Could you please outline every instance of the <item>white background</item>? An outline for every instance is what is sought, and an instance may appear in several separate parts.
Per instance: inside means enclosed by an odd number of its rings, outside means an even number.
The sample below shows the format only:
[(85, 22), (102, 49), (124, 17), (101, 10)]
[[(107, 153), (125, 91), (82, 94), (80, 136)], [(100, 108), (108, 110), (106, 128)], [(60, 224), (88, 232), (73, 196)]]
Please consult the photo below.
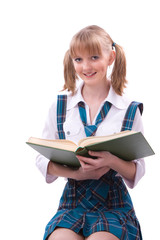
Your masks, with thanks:
[(145, 130), (145, 135), (156, 153), (153, 157), (146, 158), (146, 174), (134, 190), (130, 190), (137, 214), (141, 224), (144, 240), (159, 239), (159, 205), (160, 201), (159, 186), (160, 151), (159, 150), (159, 105), (160, 99), (159, 82), (160, 78), (159, 69), (160, 43), (159, 24), (160, 20), (159, 13), (159, 1), (137, 0), (108, 0), (83, 0), (79, 1), (69, 0), (42, 0), (0, 0), (0, 106), (0, 143), (1, 149), (0, 160), (1, 164), (0, 185), (0, 239), (9, 239), (26, 240), (31, 239), (38, 240), (42, 239), (45, 226), (56, 211), (58, 203), (64, 184), (63, 179), (58, 179), (54, 184), (46, 184), (42, 176), (35, 166), (35, 159), (36, 153), (25, 144), (30, 136), (40, 137), (48, 110), (58, 90), (63, 88), (63, 57), (73, 35), (82, 28), (88, 25), (95, 24), (104, 28), (116, 42), (124, 47), (127, 59), (127, 78), (129, 82), (127, 93), (133, 97), (133, 100), (144, 102), (144, 110), (143, 119)]

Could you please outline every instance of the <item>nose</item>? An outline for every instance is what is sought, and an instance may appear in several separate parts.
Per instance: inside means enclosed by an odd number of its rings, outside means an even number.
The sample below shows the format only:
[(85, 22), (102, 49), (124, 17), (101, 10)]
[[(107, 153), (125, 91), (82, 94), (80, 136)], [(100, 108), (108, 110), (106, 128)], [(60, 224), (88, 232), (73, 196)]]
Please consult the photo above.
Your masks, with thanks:
[(90, 71), (92, 69), (92, 65), (90, 61), (86, 60), (84, 61), (83, 62), (83, 71), (86, 72)]

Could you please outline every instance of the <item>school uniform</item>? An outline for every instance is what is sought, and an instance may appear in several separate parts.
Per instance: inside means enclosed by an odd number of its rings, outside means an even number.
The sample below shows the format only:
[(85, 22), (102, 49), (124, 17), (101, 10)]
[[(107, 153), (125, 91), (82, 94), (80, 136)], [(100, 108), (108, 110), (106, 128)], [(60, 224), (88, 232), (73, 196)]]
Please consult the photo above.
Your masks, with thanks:
[[(140, 227), (138, 220), (136, 216), (130, 196), (124, 182), (131, 188), (133, 188), (144, 174), (145, 170), (144, 161), (143, 159), (134, 160), (136, 167), (136, 174), (133, 182), (129, 181), (121, 176), (112, 169), (98, 180), (91, 180), (77, 181), (73, 179), (68, 179), (61, 198), (57, 212), (55, 215), (47, 225), (44, 236), (44, 240), (53, 232), (56, 227), (63, 227), (71, 229), (77, 233), (81, 231), (85, 237), (97, 231), (108, 231), (122, 240), (129, 240), (142, 239)], [(100, 107), (98, 112), (92, 124), (91, 124), (89, 116), (89, 109), (81, 94), (82, 85), (81, 85), (74, 96), (66, 92), (59, 97), (58, 104), (56, 100), (50, 109), (42, 137), (50, 139), (66, 138), (76, 142), (88, 134), (99, 136), (107, 135), (126, 130), (134, 130), (143, 132), (143, 126), (141, 118), (142, 108), (142, 104), (134, 102), (131, 105), (131, 101), (125, 97), (117, 95), (111, 87), (108, 95)], [(45, 177), (47, 182), (52, 182), (58, 177), (48, 175), (47, 170), (48, 160), (40, 155), (37, 158), (37, 166)]]

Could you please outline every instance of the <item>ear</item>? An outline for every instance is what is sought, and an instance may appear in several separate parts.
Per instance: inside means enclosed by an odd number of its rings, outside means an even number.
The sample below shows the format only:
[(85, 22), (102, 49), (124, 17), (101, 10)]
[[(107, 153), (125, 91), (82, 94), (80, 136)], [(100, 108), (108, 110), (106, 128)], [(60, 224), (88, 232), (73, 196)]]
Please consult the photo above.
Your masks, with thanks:
[(110, 54), (109, 62), (109, 66), (112, 65), (112, 64), (114, 61), (116, 57), (116, 53), (113, 49)]

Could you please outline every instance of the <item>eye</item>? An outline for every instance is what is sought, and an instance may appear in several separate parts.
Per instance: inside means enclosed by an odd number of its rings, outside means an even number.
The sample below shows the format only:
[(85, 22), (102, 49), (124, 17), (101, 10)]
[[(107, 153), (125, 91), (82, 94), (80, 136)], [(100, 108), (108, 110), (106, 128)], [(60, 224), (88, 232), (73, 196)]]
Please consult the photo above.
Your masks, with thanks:
[(93, 61), (94, 60), (98, 60), (99, 58), (100, 57), (96, 55), (91, 57)]
[(75, 58), (74, 61), (77, 62), (81, 62), (82, 60), (82, 58)]

